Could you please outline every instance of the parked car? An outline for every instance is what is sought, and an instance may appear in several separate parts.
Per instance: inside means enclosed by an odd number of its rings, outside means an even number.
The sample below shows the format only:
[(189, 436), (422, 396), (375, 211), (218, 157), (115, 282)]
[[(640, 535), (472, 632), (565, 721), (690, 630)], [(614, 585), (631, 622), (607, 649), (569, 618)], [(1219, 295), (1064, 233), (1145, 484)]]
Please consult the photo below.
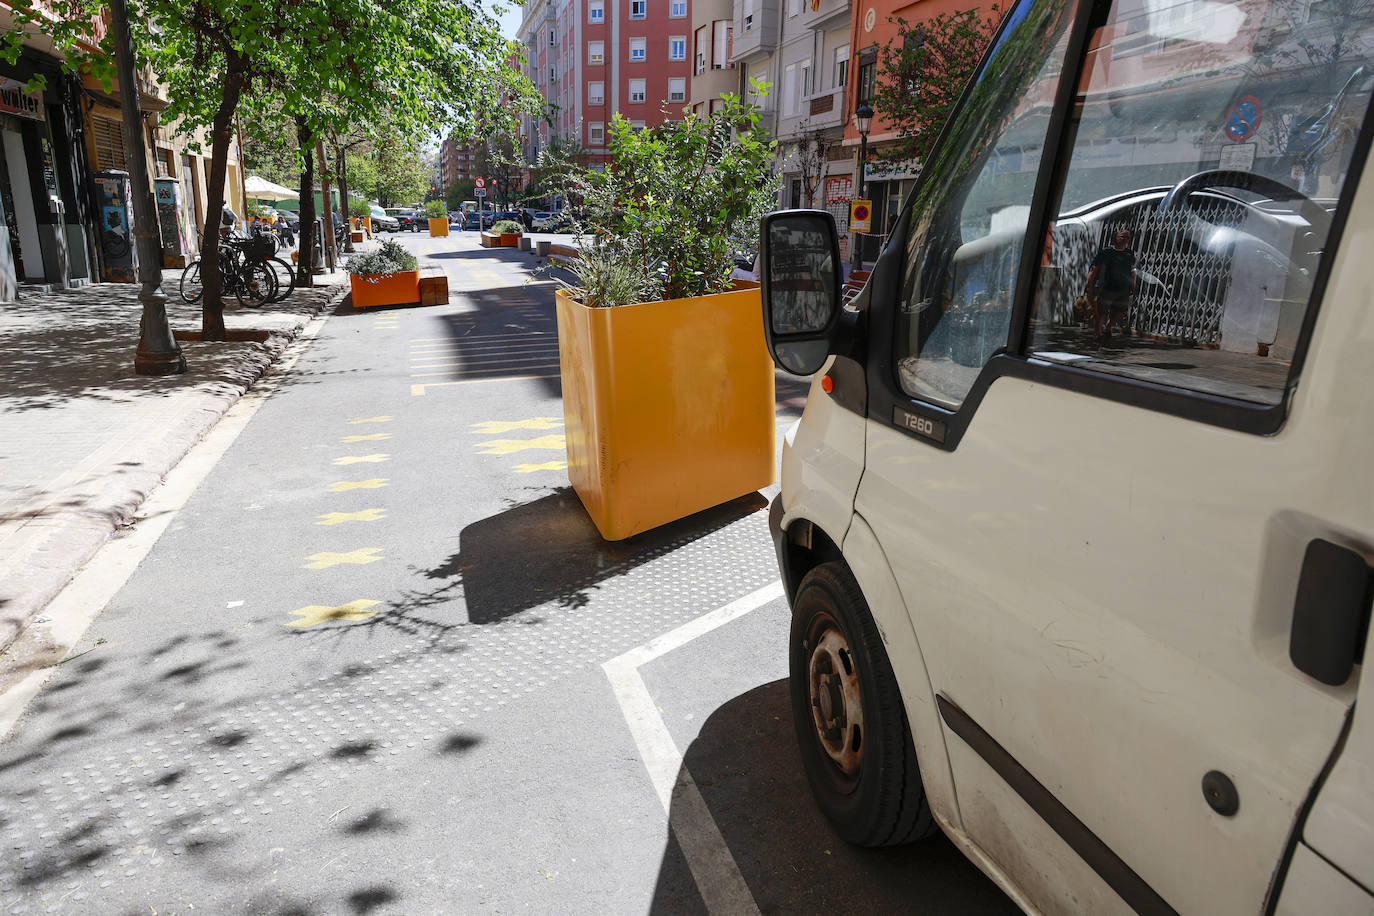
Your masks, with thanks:
[(464, 229), (467, 230), (478, 231), (488, 229), (493, 225), (494, 221), (492, 211), (472, 211), (465, 214)]
[[(407, 231), (418, 232), (422, 227), (421, 222), (424, 218), (422, 213), (417, 220), (416, 211), (406, 208), (386, 208), (386, 213), (396, 219), (398, 226), (398, 231)], [(428, 228), (426, 220), (423, 227)]]
[[(1374, 675), (1362, 671), (1370, 657), (1374, 503), (1367, 495), (1374, 443), (1370, 314), (1374, 312), (1373, 207), (1366, 207), (1373, 123), (1374, 10), (1365, 6), (1334, 30), (1297, 35), (1278, 0), (1258, 0), (1235, 18), (1201, 17), (1182, 26), (1111, 0), (1084, 22), (1072, 6), (1017, 0), (920, 173), (861, 293), (842, 306), (839, 240), (831, 213), (806, 209), (767, 216), (760, 241), (765, 336), (777, 367), (812, 380), (803, 415), (787, 432), (770, 524), (792, 617), (788, 650), (792, 719), (807, 780), (822, 812), (847, 841), (872, 846), (917, 840), (940, 829), (1028, 913), (1374, 913)], [(1225, 64), (1127, 63), (1124, 36), (1136, 47)]]
[(532, 223), (531, 229), (538, 231), (543, 231), (547, 229), (551, 220), (555, 218), (555, 213), (548, 211), (530, 211)]
[(399, 222), (382, 208), (377, 206), (371, 206), (370, 211), (374, 232), (395, 232), (400, 230)]

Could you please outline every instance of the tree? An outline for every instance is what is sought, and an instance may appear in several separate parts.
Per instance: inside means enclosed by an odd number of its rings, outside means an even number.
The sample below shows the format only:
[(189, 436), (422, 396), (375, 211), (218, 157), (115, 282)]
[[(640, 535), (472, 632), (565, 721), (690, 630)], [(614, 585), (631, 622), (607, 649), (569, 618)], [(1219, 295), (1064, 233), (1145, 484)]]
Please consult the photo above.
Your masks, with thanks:
[(813, 129), (804, 132), (795, 140), (791, 142), (792, 161), (796, 163), (801, 175), (804, 199), (800, 204), (804, 207), (809, 208), (815, 206), (817, 189), (825, 170), (829, 151), (835, 141), (822, 129)]
[(445, 193), (445, 198), (449, 211), (455, 211), (461, 210), (464, 201), (474, 199), (475, 183), (470, 179), (459, 179), (448, 186)]
[(898, 38), (889, 40), (881, 50), (874, 94), (871, 103), (876, 115), (898, 134), (897, 142), (875, 149), (871, 159), (882, 167), (897, 170), (918, 168), (924, 163), (997, 28), (997, 5), (992, 5), (986, 18), (975, 8), (936, 15), (913, 26), (900, 16), (893, 20), (899, 27)]
[(526, 170), (529, 166), (519, 145), (509, 133), (500, 133), (489, 138), (479, 154), (477, 162), (479, 173), (489, 180), (491, 190), (501, 202), (503, 207), (508, 208), (524, 184)]

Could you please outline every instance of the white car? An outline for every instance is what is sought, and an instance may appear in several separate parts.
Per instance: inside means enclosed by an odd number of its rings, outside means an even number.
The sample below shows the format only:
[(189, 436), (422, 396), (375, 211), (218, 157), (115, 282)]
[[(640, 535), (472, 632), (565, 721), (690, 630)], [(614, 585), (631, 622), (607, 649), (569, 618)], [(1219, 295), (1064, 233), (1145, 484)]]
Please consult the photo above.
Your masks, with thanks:
[(553, 211), (530, 211), (530, 214), (532, 222), (531, 229), (537, 231), (543, 231), (548, 227), (549, 223), (556, 215)]
[(941, 829), (1027, 913), (1374, 913), (1374, 681), (1362, 675), (1374, 588), (1374, 408), (1374, 182), (1360, 173), (1371, 164), (1374, 9), (1340, 2), (1340, 25), (1293, 25), (1286, 0), (1224, 4), (1186, 0), (1167, 14), (1122, 0), (1091, 6), (1018, 0), (930, 156), (862, 293), (844, 308), (835, 221), (826, 211), (781, 211), (764, 220), (761, 256), (766, 337), (778, 367), (814, 378), (803, 417), (785, 434), (781, 486), (769, 517), (793, 614), (789, 656), (793, 718), (804, 769), (819, 807), (844, 838), (862, 845), (900, 844)]
[(370, 207), (370, 214), (375, 232), (395, 232), (399, 231), (399, 224), (396, 219), (387, 213), (383, 208), (374, 205)]

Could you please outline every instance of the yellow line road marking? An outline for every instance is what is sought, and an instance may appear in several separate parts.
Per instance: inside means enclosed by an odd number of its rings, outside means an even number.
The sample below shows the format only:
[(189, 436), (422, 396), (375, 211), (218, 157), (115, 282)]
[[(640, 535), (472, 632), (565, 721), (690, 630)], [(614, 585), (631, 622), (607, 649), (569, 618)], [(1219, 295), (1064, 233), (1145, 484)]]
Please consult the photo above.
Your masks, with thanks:
[(384, 487), (389, 484), (389, 479), (385, 478), (375, 478), (373, 479), (358, 481), (343, 481), (337, 482), (329, 486), (329, 492), (336, 493), (357, 489), (374, 489)]
[(329, 526), (352, 521), (374, 521), (384, 519), (386, 510), (383, 508), (372, 508), (350, 513), (340, 512), (332, 512), (317, 516), (320, 520), (315, 523), (316, 525)]
[[(411, 373), (410, 377), (415, 378), (452, 376), (453, 372), (416, 373)], [(554, 375), (540, 376), (529, 375), (525, 376), (492, 376), (491, 379), (500, 378), (547, 378), (558, 377)], [(551, 365), (520, 367), (527, 369), (551, 369), (558, 368), (558, 364), (549, 364)], [(474, 371), (500, 371), (500, 366), (484, 369), (474, 366)], [(484, 379), (469, 379), (466, 381), (488, 380)], [(457, 371), (462, 371), (462, 367), (456, 367)]]
[(566, 461), (559, 461), (555, 460), (541, 464), (519, 464), (514, 466), (513, 470), (519, 473), (527, 473), (544, 470), (556, 471), (561, 470), (565, 470), (568, 466)]
[(391, 438), (391, 434), (385, 433), (375, 433), (377, 434), (356, 435), (341, 437), (340, 441), (346, 443), (352, 443), (366, 441), (386, 440)]
[(471, 424), (470, 428), (477, 433), (483, 435), (495, 435), (519, 429), (555, 429), (563, 425), (563, 421), (555, 417), (536, 417), (527, 420), (509, 421), (485, 421)]
[(533, 380), (559, 378), (559, 373), (554, 374), (509, 376), (497, 376), (440, 382), (422, 383), (411, 383), (411, 396), (425, 396), (427, 388), (461, 385), (499, 381)]
[(363, 548), (352, 552), (340, 553), (322, 552), (307, 556), (307, 562), (300, 568), (312, 570), (320, 570), (329, 568), (339, 565), (364, 565), (384, 559), (379, 555), (382, 548)]
[(560, 434), (551, 434), (532, 439), (524, 440), (500, 439), (478, 444), (478, 454), (497, 455), (506, 455), (525, 450), (534, 449), (562, 449), (566, 447), (565, 437)]
[(394, 419), (390, 416), (375, 416), (377, 417), (355, 418), (345, 421), (351, 425), (370, 423), (377, 423), (388, 422)]
[(334, 459), (333, 464), (337, 466), (341, 466), (362, 463), (379, 463), (389, 460), (390, 454), (373, 454), (365, 456), (347, 456)]
[(308, 606), (292, 611), (291, 614), (300, 618), (284, 625), (303, 628), (314, 626), (336, 620), (357, 621), (375, 616), (377, 612), (366, 610), (381, 603), (377, 601), (363, 599), (354, 601), (338, 606)]

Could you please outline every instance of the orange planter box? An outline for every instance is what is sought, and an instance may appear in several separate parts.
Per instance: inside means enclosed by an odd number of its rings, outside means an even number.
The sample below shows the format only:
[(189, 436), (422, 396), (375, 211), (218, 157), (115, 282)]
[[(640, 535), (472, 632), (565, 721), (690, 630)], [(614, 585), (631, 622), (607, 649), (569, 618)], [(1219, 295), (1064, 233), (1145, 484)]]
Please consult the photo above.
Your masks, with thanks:
[(620, 540), (766, 487), (774, 481), (775, 461), (774, 370), (765, 342), (758, 288), (701, 297), (610, 308), (588, 308), (560, 291), (556, 294), (558, 334), (569, 480), (604, 539)]
[(449, 220), (446, 218), (429, 218), (428, 223), (431, 237), (447, 237), (449, 234)]
[(388, 274), (378, 274), (350, 275), (353, 305), (356, 308), (384, 305), (415, 304), (421, 301), (419, 289), (420, 270)]

